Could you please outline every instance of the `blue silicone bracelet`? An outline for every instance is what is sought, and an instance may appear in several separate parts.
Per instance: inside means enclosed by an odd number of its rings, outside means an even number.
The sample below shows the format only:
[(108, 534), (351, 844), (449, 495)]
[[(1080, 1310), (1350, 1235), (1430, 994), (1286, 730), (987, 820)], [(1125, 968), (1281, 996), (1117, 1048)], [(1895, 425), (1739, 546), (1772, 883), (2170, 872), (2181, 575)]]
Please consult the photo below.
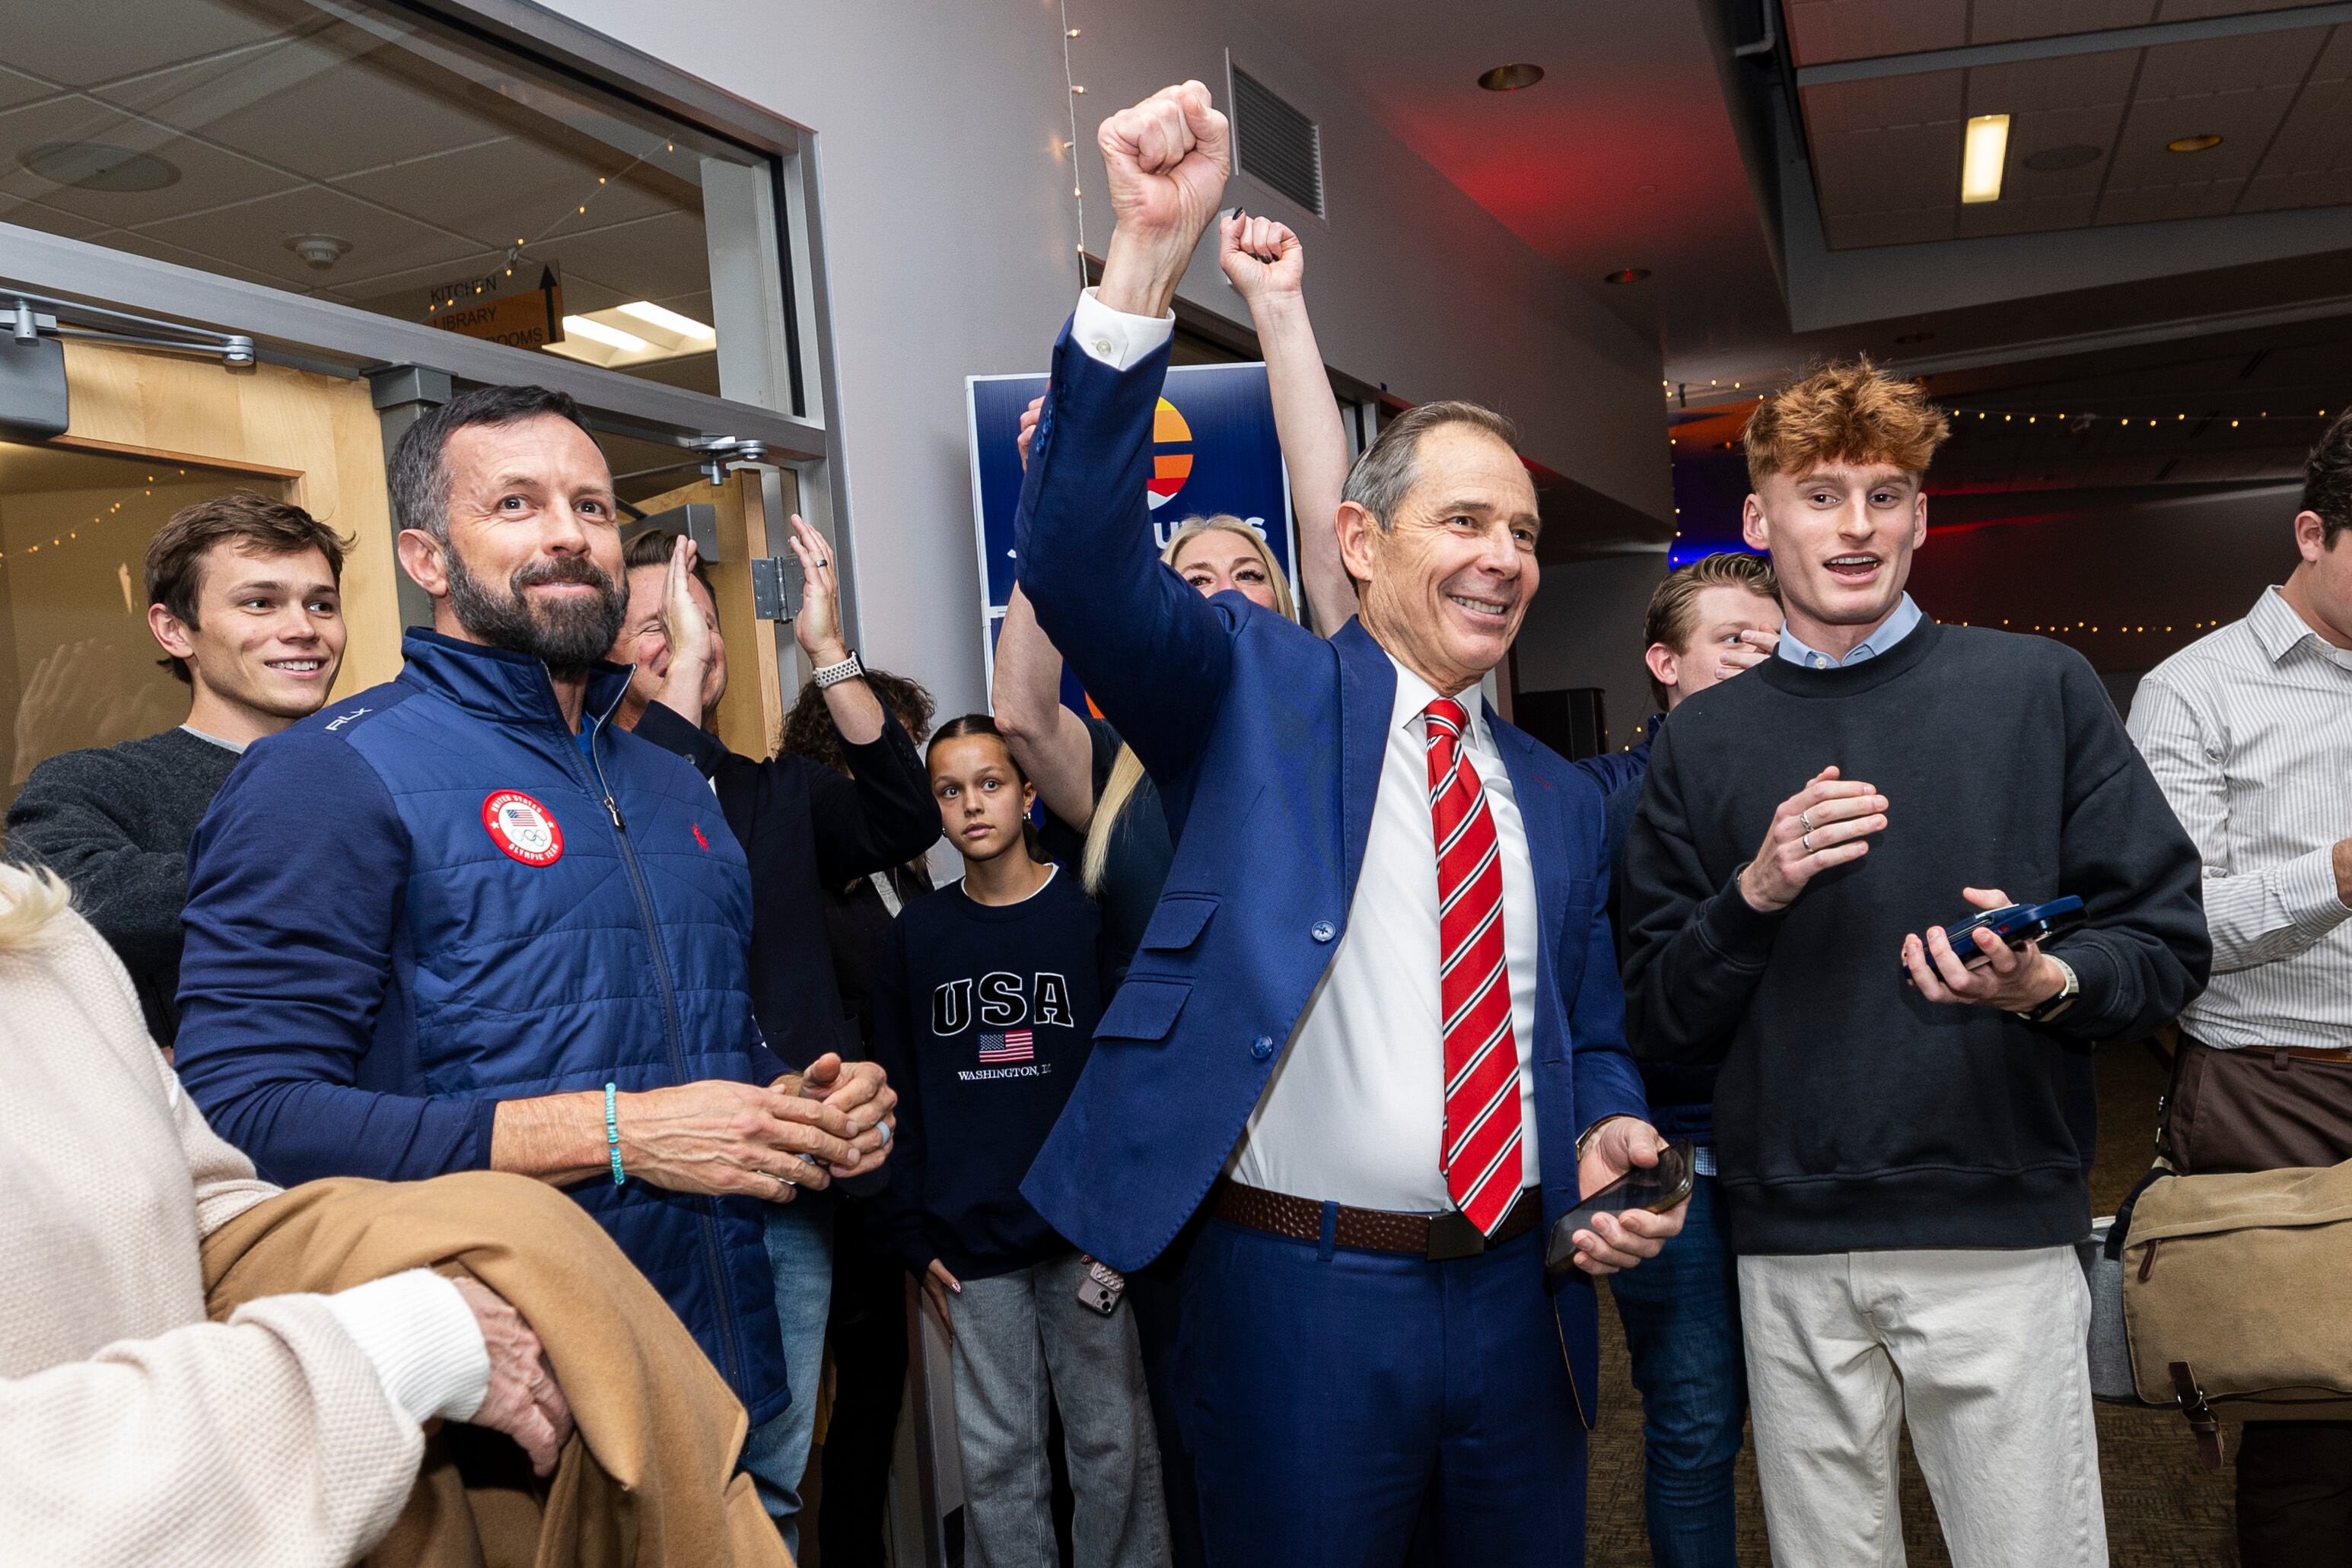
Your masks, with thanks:
[(604, 1087), (604, 1113), (613, 1183), (617, 1186), (626, 1182), (619, 1144), (616, 1110), (616, 1085), (609, 1082)]

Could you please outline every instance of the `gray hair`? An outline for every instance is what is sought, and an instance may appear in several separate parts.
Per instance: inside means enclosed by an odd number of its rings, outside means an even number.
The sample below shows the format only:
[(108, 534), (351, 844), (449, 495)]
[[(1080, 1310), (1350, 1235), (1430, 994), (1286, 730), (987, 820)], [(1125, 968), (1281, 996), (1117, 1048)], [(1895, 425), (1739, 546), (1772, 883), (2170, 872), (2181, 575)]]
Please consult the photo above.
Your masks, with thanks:
[(446, 457), (446, 442), (460, 429), (479, 425), (503, 425), (546, 414), (566, 419), (593, 437), (576, 402), (568, 394), (535, 385), (493, 385), (468, 390), (431, 409), (401, 436), (387, 465), (387, 485), (395, 530), (420, 529), (448, 544), (447, 508), (451, 481)]
[(1386, 533), (1393, 528), (1395, 511), (1418, 481), (1417, 448), (1422, 436), (1433, 429), (1451, 424), (1469, 424), (1495, 436), (1516, 451), (1519, 434), (1511, 420), (1481, 405), (1463, 401), (1440, 401), (1418, 405), (1391, 421), (1351, 466), (1340, 499), (1361, 506)]

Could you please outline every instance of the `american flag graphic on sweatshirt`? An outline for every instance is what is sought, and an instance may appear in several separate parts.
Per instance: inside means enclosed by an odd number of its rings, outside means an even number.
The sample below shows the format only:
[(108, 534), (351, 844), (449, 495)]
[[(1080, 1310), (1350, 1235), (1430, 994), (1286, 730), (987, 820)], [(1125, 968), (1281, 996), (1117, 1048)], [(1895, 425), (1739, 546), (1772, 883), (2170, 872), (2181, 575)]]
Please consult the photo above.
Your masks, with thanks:
[(1000, 1034), (982, 1034), (979, 1036), (979, 1060), (983, 1065), (998, 1065), (1034, 1061), (1034, 1032), (1024, 1030)]

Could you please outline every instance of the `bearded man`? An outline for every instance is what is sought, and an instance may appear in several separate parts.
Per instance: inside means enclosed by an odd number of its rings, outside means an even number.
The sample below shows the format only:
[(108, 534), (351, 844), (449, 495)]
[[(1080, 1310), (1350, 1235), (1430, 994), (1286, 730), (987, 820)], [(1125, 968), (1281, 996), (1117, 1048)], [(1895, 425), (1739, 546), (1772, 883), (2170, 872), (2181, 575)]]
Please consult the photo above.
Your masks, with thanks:
[(759, 1424), (789, 1402), (763, 1228), (765, 1207), (881, 1164), (893, 1097), (875, 1068), (824, 1056), (792, 1074), (760, 1039), (746, 970), (752, 899), (745, 857), (712, 793), (687, 761), (609, 723), (631, 673), (604, 662), (625, 615), (616, 502), (607, 465), (571, 398), (536, 387), (488, 387), (454, 398), (412, 427), (393, 455), (388, 474), (403, 569), (434, 599), (434, 628), (407, 632), (403, 673), (253, 747), (193, 841), (181, 988), (180, 1076), (214, 1126), (281, 1185), (341, 1174), (402, 1181), (478, 1167), (520, 1173), (572, 1188), (679, 1314)]

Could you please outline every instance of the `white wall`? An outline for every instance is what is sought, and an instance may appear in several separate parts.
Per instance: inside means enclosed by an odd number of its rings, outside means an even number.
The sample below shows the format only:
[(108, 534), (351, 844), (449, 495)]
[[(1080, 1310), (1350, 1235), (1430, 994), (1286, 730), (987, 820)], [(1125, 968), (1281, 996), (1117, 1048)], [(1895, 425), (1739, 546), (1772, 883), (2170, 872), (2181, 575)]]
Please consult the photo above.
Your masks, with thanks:
[(1643, 659), (1643, 626), (1650, 596), (1666, 573), (1666, 556), (1662, 552), (1631, 554), (1543, 568), (1538, 592), (1526, 617), (1517, 646), (1518, 684), (1520, 691), (1592, 686), (1602, 687), (1611, 747), (1619, 748), (1629, 743), (1654, 709)]
[[(817, 131), (848, 506), (862, 639), (868, 660), (931, 684), (945, 715), (984, 706), (962, 387), (966, 374), (1040, 371), (1079, 284), (1059, 13), (1052, 0), (551, 0), (554, 10)], [(1656, 406), (1659, 351), (1588, 298), (1234, 6), (1203, 0), (1155, 7), (1072, 5), (1080, 108), (1078, 171), (1086, 186), (1087, 247), (1100, 256), (1111, 227), (1094, 131), (1101, 117), (1171, 81), (1196, 76), (1225, 97), (1224, 50), (1323, 124), (1328, 225), (1303, 216), (1253, 182), (1237, 179), (1230, 200), (1296, 223), (1308, 245), (1308, 295), (1326, 357), (1338, 369), (1414, 402), (1449, 395), (1491, 402), (1522, 422), (1529, 456), (1660, 519), (1672, 517), (1667, 449)], [(1185, 283), (1187, 300), (1245, 319), (1205, 246)]]

